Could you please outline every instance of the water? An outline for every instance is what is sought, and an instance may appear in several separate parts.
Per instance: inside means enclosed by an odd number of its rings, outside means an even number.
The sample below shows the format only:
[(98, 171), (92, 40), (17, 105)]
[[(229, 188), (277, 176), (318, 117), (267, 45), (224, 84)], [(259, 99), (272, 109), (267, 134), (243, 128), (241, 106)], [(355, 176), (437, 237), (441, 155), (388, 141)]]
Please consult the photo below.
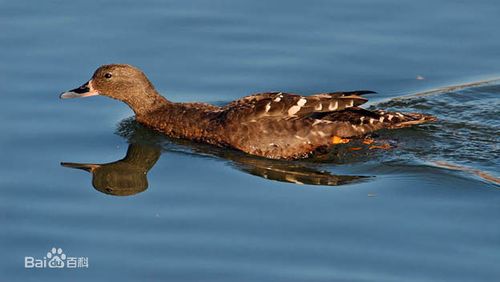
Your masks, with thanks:
[[(500, 228), (497, 223), (500, 210), (498, 133), (499, 129), (499, 74), (500, 40), (498, 33), (500, 6), (496, 1), (467, 2), (437, 1), (270, 1), (255, 3), (247, 1), (111, 1), (102, 3), (76, 0), (29, 3), (0, 1), (0, 94), (2, 98), (0, 116), (0, 161), (0, 281), (94, 280), (153, 281), (499, 281)], [(57, 95), (86, 81), (97, 66), (112, 62), (134, 64), (144, 69), (159, 91), (173, 101), (202, 101), (220, 104), (254, 92), (277, 90), (308, 94), (334, 90), (371, 89), (380, 93), (371, 97), (372, 106), (434, 114), (440, 122), (416, 128), (381, 132), (378, 139), (392, 145), (394, 149), (350, 151), (345, 147), (333, 152), (329, 158), (292, 162), (267, 161), (227, 150), (165, 138), (137, 125), (126, 105), (101, 97), (60, 102)], [(61, 247), (68, 256), (89, 257), (89, 269), (24, 269), (24, 256), (42, 257), (53, 247)], [(103, 164), (121, 160), (129, 149), (128, 159), (94, 171), (94, 183), (89, 172), (62, 167), (61, 163)], [(445, 86), (489, 79), (493, 81), (462, 88), (449, 88)], [(413, 95), (438, 88), (432, 95)]]

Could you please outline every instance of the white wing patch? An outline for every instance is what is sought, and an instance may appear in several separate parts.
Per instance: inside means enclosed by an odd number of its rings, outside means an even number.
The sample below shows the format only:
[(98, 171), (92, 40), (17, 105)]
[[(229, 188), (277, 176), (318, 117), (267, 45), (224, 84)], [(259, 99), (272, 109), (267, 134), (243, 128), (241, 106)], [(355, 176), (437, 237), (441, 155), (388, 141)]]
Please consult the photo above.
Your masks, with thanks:
[(328, 110), (333, 111), (335, 111), (338, 107), (338, 101), (333, 102), (335, 103), (330, 103), (328, 109)]
[(271, 103), (269, 103), (271, 102), (267, 103), (265, 108), (265, 112), (269, 112), (269, 111), (271, 108)]
[(296, 105), (292, 106), (288, 111), (288, 115), (291, 116), (295, 115), (298, 111), (299, 112), (303, 105), (304, 106), (307, 102), (308, 101), (304, 98), (302, 98), (298, 100)]
[(297, 105), (293, 106), (288, 110), (288, 115), (291, 116), (295, 115), (299, 110), (300, 112), (301, 107), (299, 106), (295, 106)]
[(304, 98), (301, 98), (297, 103), (298, 106), (300, 107), (304, 106), (307, 102), (308, 101)]

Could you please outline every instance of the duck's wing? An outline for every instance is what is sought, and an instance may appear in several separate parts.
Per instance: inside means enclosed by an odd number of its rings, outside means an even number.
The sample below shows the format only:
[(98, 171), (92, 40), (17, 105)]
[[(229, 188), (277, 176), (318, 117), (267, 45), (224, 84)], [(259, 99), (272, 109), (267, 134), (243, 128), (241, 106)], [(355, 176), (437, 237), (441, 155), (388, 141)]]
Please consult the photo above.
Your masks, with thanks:
[(303, 96), (291, 93), (277, 92), (258, 93), (239, 99), (224, 106), (225, 110), (242, 115), (251, 119), (255, 119), (263, 117), (287, 118), (296, 117), (294, 118), (306, 117), (318, 113), (325, 113), (339, 111), (352, 107), (355, 107), (365, 103), (368, 99), (360, 96), (366, 94), (374, 93), (376, 92), (365, 90), (344, 92), (321, 93), (309, 96)]
[(299, 95), (284, 93), (265, 93), (249, 96), (227, 105), (217, 117), (221, 119), (227, 135), (227, 142), (233, 146), (247, 153), (272, 158), (281, 158), (290, 159), (307, 157), (319, 148), (325, 148), (331, 145), (345, 142), (341, 138), (354, 138), (361, 137), (371, 132), (385, 128), (398, 128), (433, 121), (433, 117), (425, 115), (412, 113), (406, 114), (396, 112), (374, 111), (364, 109), (357, 107), (368, 100), (360, 95), (368, 92), (362, 91), (360, 92), (347, 92), (325, 93), (305, 97)]

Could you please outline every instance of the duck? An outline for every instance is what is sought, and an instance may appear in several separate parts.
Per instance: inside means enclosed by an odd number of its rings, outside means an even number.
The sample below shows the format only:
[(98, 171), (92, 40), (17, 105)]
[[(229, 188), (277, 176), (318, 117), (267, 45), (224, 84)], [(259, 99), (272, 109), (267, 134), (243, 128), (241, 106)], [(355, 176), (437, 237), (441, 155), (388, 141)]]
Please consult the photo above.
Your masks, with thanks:
[(146, 75), (137, 67), (126, 64), (109, 64), (98, 67), (88, 81), (79, 87), (59, 94), (61, 99), (89, 97), (101, 95), (124, 102), (134, 112), (136, 121), (144, 126), (162, 133), (172, 138), (180, 138), (243, 151), (248, 154), (271, 159), (300, 159), (310, 157), (314, 152), (327, 150), (333, 146), (346, 143), (353, 139), (361, 139), (376, 131), (383, 129), (396, 129), (436, 121), (435, 116), (419, 113), (405, 113), (380, 110), (370, 110), (359, 107), (369, 101), (364, 95), (377, 93), (369, 90), (347, 91), (320, 93), (307, 96), (283, 92), (267, 92), (252, 94), (233, 101), (221, 106), (196, 102), (184, 103), (171, 101), (160, 95)]

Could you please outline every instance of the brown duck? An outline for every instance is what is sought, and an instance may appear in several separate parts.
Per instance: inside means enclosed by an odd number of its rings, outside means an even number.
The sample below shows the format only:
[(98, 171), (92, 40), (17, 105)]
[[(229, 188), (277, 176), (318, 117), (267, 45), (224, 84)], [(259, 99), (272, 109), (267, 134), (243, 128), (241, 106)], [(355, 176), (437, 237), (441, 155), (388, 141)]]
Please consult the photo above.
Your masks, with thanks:
[(107, 96), (124, 102), (135, 112), (137, 122), (174, 138), (183, 138), (215, 145), (235, 148), (250, 154), (276, 159), (295, 159), (310, 156), (313, 152), (340, 143), (348, 142), (349, 138), (361, 138), (374, 131), (386, 128), (395, 129), (436, 120), (432, 116), (415, 113), (386, 112), (381, 110), (371, 111), (358, 107), (367, 101), (362, 95), (376, 92), (370, 91), (359, 91), (324, 93), (306, 96), (280, 92), (259, 93), (241, 98), (221, 107), (204, 103), (176, 103), (168, 100), (159, 94), (143, 72), (137, 68), (126, 64), (102, 65), (97, 69), (90, 80), (78, 88), (62, 93), (59, 98), (72, 98), (99, 95)]

